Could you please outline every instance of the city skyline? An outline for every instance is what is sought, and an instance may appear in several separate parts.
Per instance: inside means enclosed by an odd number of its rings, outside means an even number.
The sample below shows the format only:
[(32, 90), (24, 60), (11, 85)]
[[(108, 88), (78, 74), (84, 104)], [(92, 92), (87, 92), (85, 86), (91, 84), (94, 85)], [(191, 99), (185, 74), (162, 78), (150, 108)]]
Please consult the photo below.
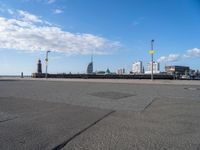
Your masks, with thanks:
[(178, 65), (189, 66), (193, 69), (200, 69), (199, 63), (200, 61), (200, 44), (198, 40), (200, 18), (198, 16), (200, 12), (200, 3), (196, 0), (173, 0), (165, 1), (157, 0), (153, 1), (143, 0), (128, 0), (124, 1), (120, 0), (104, 0), (100, 1), (94, 0), (86, 0), (83, 2), (80, 0), (21, 0), (17, 1), (7, 0), (0, 2), (0, 59), (0, 75), (19, 74), (23, 72), (30, 75), (31, 73), (36, 72), (36, 64), (39, 58), (42, 62), (44, 68), (45, 54), (47, 50), (51, 50), (49, 57), (49, 73), (59, 73), (64, 72), (81, 73), (85, 73), (92, 54), (94, 54), (94, 71), (108, 69), (115, 71), (119, 68), (124, 68), (130, 72), (132, 68), (132, 63), (138, 60), (142, 60), (145, 67), (151, 58), (149, 53), (151, 40), (155, 39), (155, 51), (154, 60), (160, 62), (161, 66), (160, 70), (164, 70), (164, 65)]

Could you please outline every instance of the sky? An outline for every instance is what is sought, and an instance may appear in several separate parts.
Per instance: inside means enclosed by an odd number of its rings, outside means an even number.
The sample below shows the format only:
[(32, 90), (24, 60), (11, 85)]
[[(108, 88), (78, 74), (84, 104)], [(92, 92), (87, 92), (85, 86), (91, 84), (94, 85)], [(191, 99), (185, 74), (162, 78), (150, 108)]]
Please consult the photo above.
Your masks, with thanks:
[(161, 66), (161, 71), (163, 71), (165, 65), (182, 65), (189, 66), (193, 69), (200, 69), (200, 42), (199, 40), (200, 30), (199, 26), (200, 22), (200, 0), (0, 0), (0, 75), (19, 75), (22, 71), (25, 75), (29, 75), (37, 70), (37, 61), (41, 58), (44, 73), (45, 69), (45, 59), (46, 51), (50, 50), (48, 68), (49, 73), (85, 73), (87, 66), (91, 59), (91, 55), (94, 55), (94, 71), (106, 70), (108, 68), (113, 72), (120, 68), (125, 68), (127, 72), (131, 71), (132, 63), (139, 60), (143, 61), (145, 70), (148, 63), (151, 59), (149, 52), (151, 45), (151, 40), (154, 39), (154, 60), (160, 62)]

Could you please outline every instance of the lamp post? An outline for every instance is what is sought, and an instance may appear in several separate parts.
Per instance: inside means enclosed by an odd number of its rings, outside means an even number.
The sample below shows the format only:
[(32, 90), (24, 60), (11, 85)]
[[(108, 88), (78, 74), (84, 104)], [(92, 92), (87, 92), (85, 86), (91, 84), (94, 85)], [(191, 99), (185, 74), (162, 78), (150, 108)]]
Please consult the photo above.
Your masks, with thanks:
[(46, 69), (45, 78), (47, 78), (48, 65), (48, 53), (52, 52), (51, 51), (47, 51), (46, 54), (46, 60), (45, 58), (46, 64)]
[(151, 56), (151, 80), (155, 79), (153, 77), (153, 59), (154, 49), (153, 48), (154, 40), (152, 38), (151, 43), (151, 48), (150, 52)]

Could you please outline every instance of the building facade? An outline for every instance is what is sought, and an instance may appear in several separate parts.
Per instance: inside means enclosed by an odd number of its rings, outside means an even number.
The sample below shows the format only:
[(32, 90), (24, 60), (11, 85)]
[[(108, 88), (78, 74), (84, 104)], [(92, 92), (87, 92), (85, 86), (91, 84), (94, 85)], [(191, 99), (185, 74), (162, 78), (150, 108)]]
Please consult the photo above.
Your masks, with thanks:
[(142, 61), (138, 61), (138, 62), (133, 63), (132, 68), (132, 73), (137, 74), (145, 73), (143, 71)]
[(93, 62), (90, 62), (87, 67), (87, 74), (92, 74), (93, 72)]
[(187, 66), (165, 66), (165, 70), (168, 74), (181, 76), (182, 75), (188, 75), (190, 71), (190, 68)]
[(118, 76), (119, 75), (125, 74), (125, 68), (121, 68), (123, 69), (118, 69), (117, 72)]
[[(160, 73), (160, 64), (157, 62), (153, 62), (153, 73), (156, 74)], [(152, 70), (152, 62), (149, 62), (147, 65), (147, 71), (146, 69), (145, 74), (151, 74)]]

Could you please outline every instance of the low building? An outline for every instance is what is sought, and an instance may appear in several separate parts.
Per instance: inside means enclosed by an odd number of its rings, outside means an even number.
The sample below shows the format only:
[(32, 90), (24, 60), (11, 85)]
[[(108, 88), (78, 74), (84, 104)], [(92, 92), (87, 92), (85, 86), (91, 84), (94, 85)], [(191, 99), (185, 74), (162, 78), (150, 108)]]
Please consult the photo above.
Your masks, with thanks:
[(184, 75), (188, 75), (190, 71), (190, 68), (187, 66), (165, 66), (165, 70), (168, 74), (180, 76)]
[(106, 72), (104, 71), (96, 71), (96, 75), (105, 75)]

